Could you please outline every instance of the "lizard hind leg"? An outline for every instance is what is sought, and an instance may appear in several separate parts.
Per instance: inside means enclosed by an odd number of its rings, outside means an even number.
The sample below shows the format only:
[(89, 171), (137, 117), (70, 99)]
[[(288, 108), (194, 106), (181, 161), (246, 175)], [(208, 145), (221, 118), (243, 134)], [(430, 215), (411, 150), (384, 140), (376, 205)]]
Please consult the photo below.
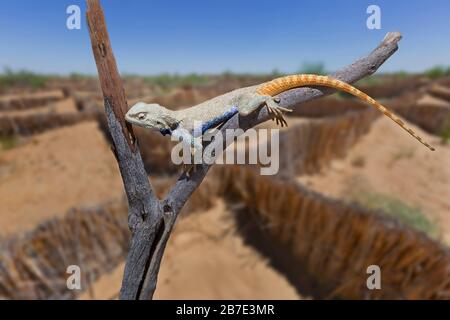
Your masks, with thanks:
[(254, 95), (246, 95), (240, 99), (239, 104), (240, 106), (239, 110), (239, 114), (245, 116), (253, 112), (261, 106), (266, 105), (270, 116), (278, 124), (282, 126), (287, 126), (287, 123), (283, 116), (283, 112), (290, 112), (293, 110), (279, 106), (278, 103), (280, 102), (279, 98), (274, 98), (268, 95), (252, 94)]

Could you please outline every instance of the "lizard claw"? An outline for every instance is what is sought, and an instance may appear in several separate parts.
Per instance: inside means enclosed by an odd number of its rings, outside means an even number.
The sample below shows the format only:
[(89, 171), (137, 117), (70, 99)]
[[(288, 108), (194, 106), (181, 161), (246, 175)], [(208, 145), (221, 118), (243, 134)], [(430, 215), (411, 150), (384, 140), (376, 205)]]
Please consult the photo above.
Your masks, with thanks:
[(191, 175), (191, 173), (194, 173), (196, 169), (194, 168), (196, 168), (195, 164), (183, 164), (183, 171), (186, 175), (189, 178)]
[(292, 112), (292, 110), (280, 106), (277, 104), (281, 101), (280, 98), (276, 97), (266, 101), (266, 105), (268, 110), (269, 115), (271, 115), (272, 119), (275, 120), (277, 125), (281, 125), (281, 127), (288, 126), (287, 122), (286, 121), (283, 116), (283, 112)]
[(277, 106), (278, 109), (285, 112), (291, 112), (294, 110), (286, 108), (279, 106)]
[(190, 157), (191, 162), (187, 164), (183, 163), (182, 168), (183, 166), (183, 171), (186, 175), (188, 178), (192, 175), (190, 174), (193, 173), (196, 171), (195, 156), (195, 148), (191, 148)]
[(277, 106), (275, 107), (272, 105), (267, 105), (268, 111), (269, 113), (276, 122), (277, 125), (281, 125), (281, 127), (288, 126), (287, 122), (286, 121), (283, 116), (282, 112), (287, 110), (291, 111), (291, 110), (281, 107)]

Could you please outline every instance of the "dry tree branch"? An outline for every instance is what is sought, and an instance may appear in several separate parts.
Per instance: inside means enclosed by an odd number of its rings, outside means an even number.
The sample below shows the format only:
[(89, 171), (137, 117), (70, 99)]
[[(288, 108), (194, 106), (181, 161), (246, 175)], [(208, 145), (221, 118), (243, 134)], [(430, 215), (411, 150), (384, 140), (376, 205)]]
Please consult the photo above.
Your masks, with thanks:
[[(378, 47), (371, 52), (368, 56), (361, 58), (330, 76), (348, 83), (352, 83), (375, 72), (391, 55), (397, 51), (401, 35), (397, 32), (389, 32), (385, 37)], [(192, 193), (202, 181), (210, 166), (206, 165), (202, 165), (200, 170), (196, 171), (189, 181), (183, 176), (179, 179), (174, 187), (170, 192), (166, 200), (170, 205), (174, 211), (178, 211), (184, 204)], [(296, 105), (335, 92), (335, 90), (327, 88), (308, 88), (304, 87), (290, 90), (280, 94), (281, 100), (280, 105), (284, 107), (295, 108)], [(246, 130), (270, 119), (269, 115), (266, 108), (262, 108), (258, 111), (244, 119), (240, 119), (237, 114), (228, 121), (221, 129), (221, 134), (224, 134), (226, 129), (235, 129), (239, 128)], [(243, 91), (249, 88), (244, 88)]]
[[(129, 205), (129, 225), (132, 235), (119, 299), (151, 299), (156, 288), (157, 278), (162, 257), (176, 219), (183, 206), (202, 181), (210, 168), (207, 164), (198, 165), (197, 169), (188, 179), (183, 173), (163, 201), (157, 199), (144, 168), (139, 149), (131, 127), (124, 120), (124, 115), (128, 109), (122, 82), (120, 78), (110, 43), (102, 10), (98, 0), (87, 0), (88, 9), (87, 18), (92, 46), (103, 93), (108, 124), (113, 143), (113, 147), (122, 177)], [(375, 72), (398, 48), (398, 42), (401, 38), (400, 33), (388, 33), (380, 45), (369, 54), (337, 72), (331, 76), (348, 83), (352, 83)], [(284, 107), (294, 107), (300, 103), (332, 93), (334, 90), (318, 88), (300, 88), (290, 90), (280, 95)], [(235, 129), (240, 128), (245, 130), (270, 119), (266, 107), (241, 120), (237, 114), (224, 124), (219, 133), (223, 134), (226, 129)], [(242, 92), (249, 89), (243, 87)]]
[(87, 0), (87, 18), (93, 53), (95, 58), (104, 99), (105, 108), (109, 130), (113, 141), (113, 149), (118, 163), (129, 205), (129, 226), (132, 233), (131, 243), (126, 266), (120, 297), (126, 299), (138, 299), (151, 256), (151, 249), (162, 221), (162, 208), (150, 184), (146, 173), (138, 146), (135, 142), (132, 128), (126, 124), (124, 116), (128, 108), (121, 78), (118, 71), (107, 31), (102, 9), (98, 0)]

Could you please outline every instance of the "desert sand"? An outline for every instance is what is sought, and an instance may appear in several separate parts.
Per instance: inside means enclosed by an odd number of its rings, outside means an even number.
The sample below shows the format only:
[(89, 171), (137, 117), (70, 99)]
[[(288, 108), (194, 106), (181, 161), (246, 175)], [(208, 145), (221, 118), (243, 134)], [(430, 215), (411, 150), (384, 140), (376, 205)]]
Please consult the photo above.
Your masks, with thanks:
[[(299, 299), (300, 297), (284, 276), (272, 268), (266, 259), (253, 248), (245, 244), (236, 230), (236, 225), (231, 212), (227, 210), (224, 203), (218, 199), (217, 205), (208, 211), (191, 214), (180, 219), (169, 242), (162, 262), (155, 299)], [(90, 289), (80, 295), (80, 299), (113, 299), (117, 298), (122, 278), (124, 265), (122, 264), (111, 273), (103, 275)]]
[(0, 211), (0, 235), (6, 236), (34, 228), (40, 222), (59, 214), (63, 214), (73, 206), (93, 205), (122, 195), (123, 191), (121, 179), (115, 159), (96, 122), (93, 121), (53, 130), (37, 135), (25, 140), (24, 144), (9, 150), (0, 152), (0, 201), (2, 205)]
[(419, 135), (436, 147), (437, 151), (431, 152), (395, 125), (391, 120), (381, 116), (373, 125), (369, 133), (361, 138), (344, 159), (334, 159), (330, 166), (317, 174), (299, 177), (298, 180), (311, 188), (324, 194), (338, 198), (342, 198), (352, 185), (397, 198), (414, 207), (420, 207), (423, 213), (438, 225), (442, 233), (442, 238), (446, 244), (450, 244), (450, 145), (441, 145), (438, 137), (428, 134), (416, 126), (408, 123)]

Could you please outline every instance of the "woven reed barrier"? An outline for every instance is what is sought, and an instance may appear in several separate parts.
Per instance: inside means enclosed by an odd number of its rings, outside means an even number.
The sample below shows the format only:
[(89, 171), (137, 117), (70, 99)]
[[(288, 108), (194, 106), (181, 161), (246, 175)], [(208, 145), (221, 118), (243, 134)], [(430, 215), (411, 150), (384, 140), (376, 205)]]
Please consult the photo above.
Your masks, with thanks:
[[(3, 240), (0, 244), (0, 299), (71, 299), (81, 292), (74, 290), (68, 290), (66, 282), (70, 274), (66, 273), (68, 265), (78, 265), (81, 270), (82, 279), (81, 284), (82, 290), (86, 290), (100, 275), (111, 271), (124, 259), (128, 250), (129, 232), (127, 221), (127, 212), (128, 208), (125, 200), (115, 200), (90, 208), (72, 208), (64, 216), (46, 220), (34, 229), (22, 235)], [(196, 191), (189, 200), (183, 211), (183, 215), (198, 210), (206, 210), (212, 206), (215, 198), (209, 193), (211, 189), (206, 186)], [(161, 179), (153, 181), (156, 192), (160, 195), (167, 191), (170, 184), (169, 179)]]
[(409, 121), (419, 126), (428, 132), (433, 134), (440, 135), (446, 128), (450, 127), (450, 107), (434, 105), (419, 105), (415, 104), (408, 107), (401, 108), (397, 108), (395, 111), (400, 115)]
[(87, 112), (61, 113), (53, 112), (41, 113), (19, 116), (0, 116), (0, 135), (5, 136), (19, 135), (26, 136), (44, 132), (44, 131), (78, 123), (83, 121), (95, 119), (97, 117), (97, 113)]
[(357, 84), (356, 87), (370, 96), (374, 98), (392, 98), (401, 94), (408, 92), (415, 91), (424, 86), (430, 83), (430, 79), (426, 77), (418, 75), (419, 76), (407, 77), (397, 77), (385, 78), (381, 77), (378, 81), (375, 76), (375, 83), (363, 84)]
[(73, 208), (62, 218), (57, 218), (46, 221), (30, 232), (22, 236), (3, 241), (0, 259), (0, 298), (15, 299), (62, 299), (73, 298), (77, 292), (67, 289), (66, 280), (69, 276), (66, 272), (68, 265), (78, 265), (81, 270), (83, 288), (90, 281), (94, 280), (102, 273), (110, 271), (123, 259), (128, 245), (128, 238), (126, 214), (127, 210), (125, 203), (119, 201), (92, 208)]
[[(444, 100), (443, 93), (446, 92), (450, 92), (448, 88), (436, 85), (432, 85), (428, 88), (425, 88), (422, 92), (407, 94), (392, 100), (390, 104), (393, 110), (401, 116), (411, 122), (419, 126), (428, 132), (433, 134), (440, 135), (450, 127), (450, 107), (443, 102), (444, 103), (425, 102), (417, 103), (423, 96), (424, 92)], [(441, 92), (441, 96), (438, 96), (437, 92)]]
[[(185, 211), (191, 212), (212, 206), (215, 195), (224, 195), (230, 204), (244, 203), (250, 214), (256, 217), (263, 227), (296, 262), (290, 267), (304, 270), (305, 274), (321, 291), (320, 297), (352, 299), (384, 298), (403, 299), (450, 299), (450, 255), (447, 249), (419, 232), (403, 227), (391, 219), (367, 210), (324, 197), (295, 183), (259, 175), (249, 168), (233, 166), (222, 166), (214, 168), (209, 177), (190, 200)], [(0, 259), (0, 298), (15, 299), (26, 299), (73, 298), (78, 292), (68, 290), (66, 284), (68, 264), (80, 265), (83, 276), (83, 289), (100, 275), (113, 269), (125, 256), (128, 245), (128, 229), (126, 219), (126, 205), (124, 201), (114, 201), (93, 208), (73, 209), (64, 217), (49, 220), (24, 235), (3, 241)], [(374, 264), (381, 267), (382, 290), (367, 290), (367, 267)], [(159, 195), (166, 191), (169, 181), (155, 183)]]
[(315, 99), (296, 105), (291, 114), (290, 112), (288, 116), (302, 117), (315, 118), (332, 117), (337, 116), (341, 116), (349, 112), (355, 112), (362, 111), (373, 108), (364, 102), (359, 99), (353, 97), (347, 98), (339, 98), (331, 96), (322, 98)]
[(23, 110), (25, 110), (43, 106), (51, 103), (60, 101), (65, 98), (63, 94), (54, 94), (56, 95), (42, 96), (27, 96), (19, 97), (12, 99), (0, 99), (0, 111)]
[[(344, 157), (348, 151), (362, 136), (368, 132), (372, 124), (379, 114), (375, 111), (366, 107), (360, 110), (347, 112), (342, 115), (317, 119), (313, 119), (290, 126), (287, 130), (280, 131), (280, 174), (287, 176), (316, 173), (336, 158)], [(333, 105), (328, 105), (327, 109), (332, 109)]]
[[(289, 267), (304, 270), (303, 276), (309, 278), (320, 290), (322, 298), (362, 299), (450, 299), (450, 254), (449, 249), (432, 240), (422, 233), (402, 226), (392, 219), (360, 207), (324, 197), (292, 181), (283, 181), (272, 177), (261, 176), (249, 167), (224, 166), (214, 171), (215, 178), (220, 184), (221, 193), (226, 196), (231, 203), (242, 202), (280, 246), (284, 248), (296, 263)], [(368, 290), (366, 283), (368, 276), (367, 267), (371, 265), (378, 265), (381, 270), (381, 290)]]
[(448, 86), (436, 85), (432, 85), (428, 90), (429, 93), (435, 97), (445, 100), (449, 102), (450, 102), (450, 85)]
[[(450, 106), (445, 102), (450, 102), (450, 77), (446, 77), (435, 81), (428, 85), (421, 88), (415, 92), (408, 92), (389, 101), (388, 105), (397, 113), (404, 118), (420, 127), (431, 134), (440, 135), (448, 131), (450, 124)], [(440, 100), (435, 101), (423, 101), (424, 95), (429, 95)]]

